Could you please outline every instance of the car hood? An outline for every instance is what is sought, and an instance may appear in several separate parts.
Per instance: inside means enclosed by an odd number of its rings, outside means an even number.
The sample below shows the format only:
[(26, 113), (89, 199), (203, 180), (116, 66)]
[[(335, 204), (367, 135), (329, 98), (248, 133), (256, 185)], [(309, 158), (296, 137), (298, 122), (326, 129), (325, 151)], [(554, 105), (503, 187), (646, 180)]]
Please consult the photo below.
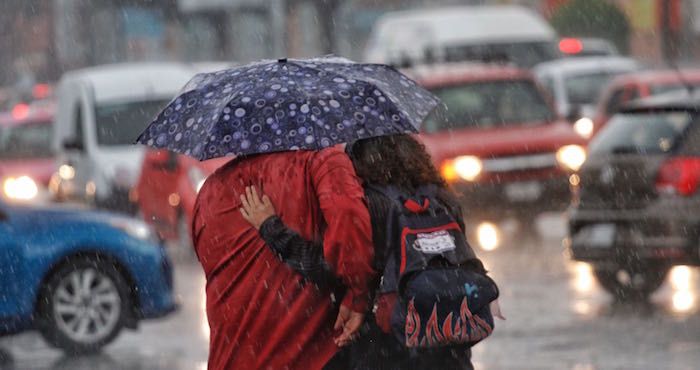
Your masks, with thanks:
[(48, 158), (36, 158), (28, 159), (6, 160), (0, 160), (0, 180), (9, 177), (29, 176), (37, 182), (42, 184), (47, 185), (54, 170), (55, 164), (55, 160), (52, 156)]
[(104, 225), (108, 225), (112, 222), (127, 218), (126, 217), (111, 213), (98, 211), (91, 211), (73, 206), (59, 205), (11, 205), (9, 208), (10, 220), (13, 224), (20, 225), (26, 225), (34, 229), (38, 228), (47, 229), (62, 229), (64, 225), (69, 225), (72, 227), (90, 225), (95, 226)]
[(545, 123), (541, 124), (491, 128), (487, 129), (473, 128), (448, 131), (430, 134), (422, 134), (420, 137), (436, 163), (440, 163), (446, 159), (462, 155), (473, 155), (481, 157), (493, 157), (548, 152), (554, 152), (564, 145), (573, 144), (585, 145), (585, 140), (574, 131), (572, 125), (564, 121), (559, 121), (552, 123)]

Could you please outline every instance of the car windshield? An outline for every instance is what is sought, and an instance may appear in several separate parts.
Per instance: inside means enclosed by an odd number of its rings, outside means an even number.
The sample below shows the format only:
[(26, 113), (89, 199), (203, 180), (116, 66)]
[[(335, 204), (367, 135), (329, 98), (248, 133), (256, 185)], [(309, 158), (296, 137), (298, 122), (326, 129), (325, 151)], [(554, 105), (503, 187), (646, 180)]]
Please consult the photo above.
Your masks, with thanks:
[(52, 128), (51, 121), (13, 126), (0, 126), (0, 159), (40, 158), (51, 157), (53, 153), (51, 149)]
[(687, 112), (672, 111), (674, 112), (664, 112), (624, 113), (615, 115), (606, 125), (604, 129), (591, 141), (589, 148), (590, 154), (624, 154), (633, 153), (656, 154), (668, 152), (673, 149), (692, 120), (692, 115)]
[(424, 131), (429, 133), (449, 129), (472, 128), (486, 128), (540, 123), (553, 120), (554, 113), (532, 81), (526, 80), (505, 80), (462, 84), (438, 88), (431, 91), (445, 103), (426, 119), (424, 126)]
[(138, 135), (142, 132), (155, 116), (168, 102), (168, 100), (147, 100), (149, 101), (128, 102), (113, 104), (106, 104), (97, 106), (95, 110), (96, 128), (97, 141), (99, 145), (108, 146), (128, 145), (132, 144)]
[(582, 74), (569, 76), (565, 78), (564, 83), (568, 102), (571, 104), (582, 105), (594, 105), (600, 95), (601, 90), (611, 79), (617, 75), (616, 73), (597, 73), (595, 74)]
[(512, 62), (522, 67), (529, 68), (539, 63), (551, 60), (557, 58), (557, 51), (553, 44), (549, 42), (531, 42), (529, 43), (495, 44), (469, 45), (463, 45), (449, 46), (445, 47), (445, 61), (450, 62), (456, 62), (472, 60), (479, 61), (495, 61)]
[(687, 86), (680, 83), (674, 83), (672, 84), (662, 84), (654, 85), (650, 86), (650, 91), (651, 95), (663, 94), (668, 92), (685, 90), (691, 87), (696, 91), (700, 84), (696, 83), (689, 83), (690, 86)]

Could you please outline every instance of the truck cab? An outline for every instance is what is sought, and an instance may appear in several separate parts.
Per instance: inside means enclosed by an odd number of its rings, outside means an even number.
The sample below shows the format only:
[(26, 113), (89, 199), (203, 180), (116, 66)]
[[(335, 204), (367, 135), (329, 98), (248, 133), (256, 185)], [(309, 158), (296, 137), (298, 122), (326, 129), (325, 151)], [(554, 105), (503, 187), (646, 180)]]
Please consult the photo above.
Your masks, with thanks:
[(134, 140), (156, 115), (176, 94), (197, 71), (191, 66), (179, 63), (130, 63), (94, 67), (68, 72), (61, 79), (58, 86), (58, 99), (53, 146), (56, 152), (56, 172), (52, 181), (54, 199), (73, 199), (92, 202), (100, 207), (135, 213), (134, 188), (139, 178), (145, 148), (133, 145)]
[(573, 125), (558, 116), (549, 98), (530, 73), (516, 67), (491, 64), (469, 64), (462, 63), (418, 67), (406, 72), (444, 102), (425, 121), (420, 137), (446, 181), (461, 195), (467, 223), (477, 228), (476, 233), (479, 245), (495, 247), (493, 241), (499, 239), (498, 222), (512, 215), (518, 220), (523, 231), (533, 231), (533, 221), (538, 212), (564, 210), (570, 199), (569, 183), (585, 159), (585, 139), (574, 131)]

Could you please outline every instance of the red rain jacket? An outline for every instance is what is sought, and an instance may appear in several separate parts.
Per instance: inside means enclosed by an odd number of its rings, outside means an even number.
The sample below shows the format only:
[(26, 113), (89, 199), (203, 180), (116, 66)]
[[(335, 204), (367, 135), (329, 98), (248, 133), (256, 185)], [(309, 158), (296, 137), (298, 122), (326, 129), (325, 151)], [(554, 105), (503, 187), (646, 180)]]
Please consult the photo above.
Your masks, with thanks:
[(370, 222), (363, 191), (349, 159), (343, 152), (334, 147), (320, 151), (299, 151), (268, 154), (233, 160), (210, 176), (202, 188), (195, 204), (192, 231), (194, 246), (206, 276), (207, 313), (211, 331), (209, 369), (320, 369), (337, 351), (332, 327), (337, 316), (337, 308), (332, 303), (330, 294), (319, 291), (313, 284), (303, 283), (299, 275), (277, 259), (254, 228), (242, 218), (239, 209), (242, 205), (239, 198), (247, 185), (254, 185), (268, 195), (284, 223), (309, 240), (323, 240), (324, 256), (328, 263), (348, 288), (342, 302), (356, 312), (366, 312), (369, 306), (369, 285), (375, 274), (371, 266), (373, 255)]

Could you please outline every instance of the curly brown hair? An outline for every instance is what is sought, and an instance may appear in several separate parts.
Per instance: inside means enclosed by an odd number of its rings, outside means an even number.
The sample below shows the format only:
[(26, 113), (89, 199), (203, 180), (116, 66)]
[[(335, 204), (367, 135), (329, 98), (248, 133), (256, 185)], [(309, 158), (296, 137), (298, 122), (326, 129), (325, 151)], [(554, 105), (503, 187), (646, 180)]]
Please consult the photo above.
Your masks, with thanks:
[(392, 185), (409, 192), (415, 192), (418, 187), (425, 185), (434, 184), (443, 189), (450, 190), (447, 184), (433, 164), (430, 156), (426, 150), (424, 145), (412, 136), (407, 134), (397, 134), (399, 135), (382, 136), (359, 140), (348, 147), (347, 151), (353, 163), (357, 175), (367, 183), (385, 186)]

